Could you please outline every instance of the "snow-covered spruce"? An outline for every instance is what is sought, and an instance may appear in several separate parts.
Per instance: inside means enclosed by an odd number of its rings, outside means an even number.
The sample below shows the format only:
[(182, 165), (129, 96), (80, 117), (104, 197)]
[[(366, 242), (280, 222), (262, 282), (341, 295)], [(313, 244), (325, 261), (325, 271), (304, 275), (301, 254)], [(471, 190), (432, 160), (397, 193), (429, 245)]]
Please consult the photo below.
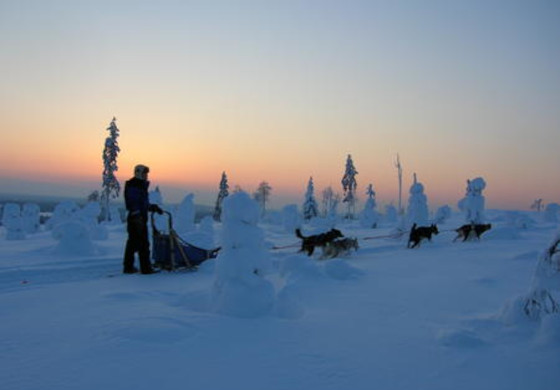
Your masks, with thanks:
[(467, 223), (480, 224), (484, 223), (485, 198), (482, 194), (482, 192), (486, 187), (486, 183), (483, 178), (479, 177), (471, 180), (467, 180), (466, 196), (458, 202), (458, 208), (465, 213), (465, 220)]
[(103, 221), (109, 221), (113, 215), (110, 212), (110, 199), (119, 197), (120, 190), (120, 185), (114, 173), (118, 170), (117, 159), (120, 150), (117, 139), (119, 136), (119, 130), (116, 124), (116, 119), (114, 116), (107, 130), (109, 131), (109, 135), (106, 139), (102, 156), (104, 168), (102, 175), (102, 192), (101, 196), (103, 207)]
[(413, 183), (409, 191), (410, 195), (409, 197), (406, 218), (407, 225), (405, 229), (409, 229), (415, 222), (418, 226), (424, 226), (428, 225), (428, 218), (429, 214), (427, 197), (424, 193), (424, 187), (417, 179), (416, 172), (413, 175)]
[(360, 223), (362, 227), (369, 228), (376, 228), (379, 221), (379, 215), (376, 210), (376, 205), (375, 192), (373, 189), (373, 185), (369, 183), (366, 193), (368, 197), (365, 203), (364, 208), (360, 216)]
[(314, 195), (314, 186), (313, 179), (314, 178), (310, 177), (307, 187), (304, 200), (303, 207), (303, 218), (307, 221), (318, 216), (319, 212), (318, 211), (318, 205)]
[(221, 221), (222, 207), (223, 201), (229, 194), (229, 188), (227, 176), (225, 172), (223, 172), (221, 178), (219, 186), (219, 191), (216, 202), (214, 210), (213, 217), (215, 221)]
[(351, 155), (350, 154), (347, 156), (345, 172), (341, 181), (342, 186), (344, 195), (342, 202), (347, 204), (347, 209), (346, 218), (353, 219), (355, 211), (355, 206), (357, 201), (356, 194), (357, 186), (357, 182), (355, 177), (358, 173), (354, 165)]

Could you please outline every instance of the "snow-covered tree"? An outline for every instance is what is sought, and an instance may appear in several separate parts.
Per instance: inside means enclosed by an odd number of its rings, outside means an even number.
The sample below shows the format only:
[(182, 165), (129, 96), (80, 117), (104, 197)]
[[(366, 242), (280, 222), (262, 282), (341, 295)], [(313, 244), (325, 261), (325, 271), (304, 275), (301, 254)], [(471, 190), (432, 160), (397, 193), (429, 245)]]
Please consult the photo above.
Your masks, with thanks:
[(527, 294), (518, 297), (507, 304), (501, 316), (507, 321), (511, 322), (515, 321), (522, 315), (537, 321), (542, 320), (544, 316), (560, 313), (560, 306), (551, 291), (557, 294), (560, 289), (560, 250), (558, 247), (560, 244), (560, 232), (557, 232), (551, 243), (540, 255), (534, 273), (530, 289)]
[(6, 240), (22, 240), (26, 238), (23, 221), (21, 214), (21, 209), (19, 204), (15, 203), (6, 203), (3, 209), (2, 220), (2, 224), (6, 230)]
[(347, 211), (346, 218), (350, 219), (354, 219), (355, 205), (357, 200), (356, 195), (357, 183), (355, 177), (358, 173), (354, 166), (354, 164), (350, 153), (347, 157), (345, 172), (341, 181), (344, 195), (343, 200), (344, 203), (347, 203)]
[(47, 221), (45, 225), (48, 230), (54, 229), (58, 225), (70, 221), (74, 219), (76, 215), (80, 210), (79, 206), (73, 201), (64, 201), (56, 205), (53, 212), (51, 217)]
[(99, 202), (100, 198), (100, 196), (99, 191), (95, 190), (96, 191), (92, 191), (87, 197), (87, 202)]
[(101, 197), (103, 206), (104, 220), (107, 221), (110, 219), (109, 204), (111, 198), (118, 198), (120, 191), (120, 185), (114, 173), (118, 170), (117, 157), (120, 150), (117, 140), (119, 134), (119, 130), (116, 125), (116, 120), (115, 116), (106, 130), (109, 131), (109, 135), (106, 139), (102, 157), (104, 167), (102, 175), (102, 192)]
[(185, 196), (182, 201), (177, 207), (174, 213), (173, 217), (175, 228), (179, 235), (183, 235), (194, 230), (195, 228), (195, 215), (194, 194), (191, 193)]
[(424, 226), (428, 224), (428, 219), (429, 215), (427, 197), (424, 193), (424, 186), (417, 181), (416, 172), (413, 175), (413, 183), (410, 189), (410, 194), (409, 198), (406, 218), (409, 226), (411, 226), (415, 223), (419, 226)]
[(535, 210), (538, 212), (540, 212), (542, 210), (543, 206), (543, 199), (541, 198), (537, 199), (536, 199), (531, 206), (531, 209)]
[(364, 208), (360, 216), (360, 222), (362, 227), (369, 228), (376, 228), (379, 220), (379, 216), (375, 209), (376, 209), (376, 205), (375, 192), (373, 189), (373, 185), (369, 184), (366, 191), (367, 199), (365, 203)]
[(212, 305), (214, 310), (222, 314), (240, 317), (256, 317), (267, 314), (273, 308), (275, 300), (275, 290), (273, 284), (264, 277), (270, 268), (270, 257), (266, 251), (264, 243), (264, 232), (257, 226), (260, 212), (259, 205), (244, 192), (239, 192), (227, 197), (224, 202), (222, 240), (222, 248), (216, 260), (215, 280), (212, 292)]
[(338, 212), (338, 208), (341, 198), (339, 194), (335, 194), (332, 187), (328, 186), (322, 193), (322, 216), (329, 219), (336, 219)]
[(262, 181), (259, 185), (253, 197), (258, 203), (260, 207), (261, 211), (261, 217), (263, 217), (266, 213), (266, 205), (270, 197), (270, 195), (272, 188), (266, 181)]
[(39, 231), (40, 223), (40, 207), (35, 203), (25, 203), (23, 206), (21, 216), (22, 216), (23, 228), (26, 233), (30, 234), (35, 233)]
[(397, 158), (395, 164), (396, 169), (397, 167), (398, 179), (398, 213), (399, 215), (403, 213), (402, 202), (402, 174), (403, 172), (399, 154), (397, 154)]
[(396, 222), (398, 219), (398, 211), (396, 207), (392, 204), (385, 206), (385, 213), (384, 218), (386, 222)]
[(333, 202), (335, 195), (333, 189), (329, 186), (322, 191), (322, 216), (325, 217), (327, 216), (332, 206), (331, 206)]
[(229, 188), (227, 176), (225, 172), (223, 172), (219, 186), (219, 191), (214, 210), (213, 217), (215, 221), (221, 221), (222, 205), (223, 201), (229, 194)]
[(472, 180), (467, 180), (466, 196), (458, 204), (459, 209), (465, 213), (466, 223), (481, 224), (484, 222), (484, 217), (485, 199), (481, 192), (486, 188), (486, 183), (483, 178), (479, 177)]
[(314, 195), (314, 188), (313, 179), (311, 176), (308, 183), (303, 206), (303, 214), (305, 220), (309, 220), (313, 218), (318, 216), (318, 207), (317, 202)]

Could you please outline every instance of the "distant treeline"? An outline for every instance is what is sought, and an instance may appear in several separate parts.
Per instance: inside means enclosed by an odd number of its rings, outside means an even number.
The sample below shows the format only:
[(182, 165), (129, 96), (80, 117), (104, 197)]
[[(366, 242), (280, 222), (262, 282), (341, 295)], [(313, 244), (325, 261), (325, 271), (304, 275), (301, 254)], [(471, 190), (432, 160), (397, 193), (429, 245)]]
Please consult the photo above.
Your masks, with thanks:
[[(6, 203), (15, 203), (21, 206), (26, 203), (34, 203), (39, 206), (41, 213), (45, 213), (48, 214), (53, 212), (57, 204), (66, 201), (72, 201), (82, 207), (87, 203), (86, 199), (81, 198), (63, 197), (32, 195), (6, 194), (0, 194), (0, 206), (2, 206)], [(204, 205), (195, 205), (195, 222), (198, 222), (206, 216), (211, 216), (213, 212), (213, 207)], [(123, 202), (115, 202), (123, 216), (125, 213), (125, 207)], [(171, 209), (177, 205), (165, 205), (164, 208), (168, 207)]]

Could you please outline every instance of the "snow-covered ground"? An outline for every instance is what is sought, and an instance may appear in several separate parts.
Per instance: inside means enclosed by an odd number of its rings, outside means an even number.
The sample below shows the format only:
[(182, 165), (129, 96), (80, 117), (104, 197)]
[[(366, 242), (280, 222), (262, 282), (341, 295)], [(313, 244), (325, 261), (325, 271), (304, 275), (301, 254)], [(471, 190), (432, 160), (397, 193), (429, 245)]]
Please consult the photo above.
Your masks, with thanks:
[[(244, 318), (222, 315), (212, 309), (212, 293), (215, 282), (215, 260), (208, 261), (196, 272), (163, 273), (152, 275), (120, 275), (125, 236), (125, 226), (109, 226), (109, 240), (94, 242), (95, 250), (90, 256), (61, 254), (51, 232), (43, 230), (20, 241), (6, 241), (6, 231), (0, 228), (0, 388), (4, 390), (63, 389), (159, 390), (170, 389), (345, 389), (556, 390), (560, 389), (560, 314), (552, 314), (538, 320), (520, 319), (509, 321), (501, 314), (508, 302), (528, 292), (539, 255), (557, 233), (558, 224), (540, 222), (537, 215), (527, 213), (535, 222), (516, 228), (504, 212), (493, 211), (486, 214), (493, 227), (480, 242), (453, 243), (454, 229), (463, 223), (463, 216), (456, 214), (439, 228), (441, 233), (417, 249), (406, 249), (406, 239), (370, 238), (389, 234), (395, 226), (382, 223), (379, 229), (362, 229), (357, 222), (336, 225), (345, 235), (359, 238), (360, 249), (346, 258), (320, 261), (297, 254), (297, 248), (271, 249), (273, 245), (286, 247), (299, 241), (281, 226), (260, 224), (273, 268), (264, 276), (276, 287), (276, 306), (267, 314)], [(222, 225), (215, 225), (218, 243)], [(304, 234), (313, 230), (304, 225)]]

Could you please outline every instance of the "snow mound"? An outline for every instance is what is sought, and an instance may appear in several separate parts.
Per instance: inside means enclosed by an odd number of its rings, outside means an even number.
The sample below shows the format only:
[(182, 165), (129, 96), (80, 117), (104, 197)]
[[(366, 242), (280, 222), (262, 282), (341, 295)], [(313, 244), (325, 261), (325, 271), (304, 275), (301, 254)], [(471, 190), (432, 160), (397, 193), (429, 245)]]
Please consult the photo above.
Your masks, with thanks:
[(348, 261), (341, 259), (334, 259), (325, 261), (324, 268), (326, 275), (334, 279), (341, 280), (348, 280), (355, 279), (362, 275), (363, 275), (363, 271), (359, 270), (348, 263)]
[(516, 240), (522, 238), (522, 237), (518, 228), (507, 226), (503, 226), (501, 227), (493, 228), (485, 233), (484, 236), (485, 238), (495, 240)]
[(520, 295), (506, 302), (506, 303), (498, 315), (498, 317), (501, 321), (507, 325), (512, 325), (527, 322), (529, 319), (525, 313), (526, 295)]
[(439, 332), (436, 338), (439, 344), (447, 347), (468, 348), (474, 348), (482, 346), (487, 343), (479, 337), (476, 333), (471, 330), (465, 329), (446, 329)]
[(321, 270), (316, 262), (305, 256), (301, 255), (292, 255), (283, 260), (279, 266), (280, 275), (291, 281), (309, 279), (318, 279), (322, 277)]
[(553, 313), (543, 318), (540, 326), (537, 332), (536, 337), (536, 343), (539, 345), (552, 345), (560, 347), (560, 313)]
[(305, 309), (301, 302), (300, 297), (295, 290), (292, 285), (286, 285), (278, 294), (276, 300), (276, 305), (275, 310), (278, 317), (286, 319), (298, 319), (302, 317), (305, 313)]
[(230, 316), (244, 318), (255, 318), (263, 316), (267, 314), (272, 310), (275, 298), (275, 291), (273, 285), (268, 281), (256, 275), (253, 277), (247, 277), (243, 279), (232, 279), (215, 283), (214, 290), (212, 296), (212, 306), (215, 312)]
[(196, 329), (188, 324), (180, 321), (164, 317), (158, 318), (145, 318), (140, 320), (136, 320), (132, 323), (127, 322), (113, 330), (112, 336), (125, 341), (129, 341), (153, 344), (163, 344), (168, 345), (173, 344), (181, 340), (192, 337), (196, 334)]
[(86, 225), (76, 220), (72, 220), (60, 223), (54, 227), (52, 234), (55, 239), (60, 241), (54, 249), (55, 253), (63, 255), (91, 255), (96, 253), (96, 248), (93, 244), (90, 235), (90, 231)]

